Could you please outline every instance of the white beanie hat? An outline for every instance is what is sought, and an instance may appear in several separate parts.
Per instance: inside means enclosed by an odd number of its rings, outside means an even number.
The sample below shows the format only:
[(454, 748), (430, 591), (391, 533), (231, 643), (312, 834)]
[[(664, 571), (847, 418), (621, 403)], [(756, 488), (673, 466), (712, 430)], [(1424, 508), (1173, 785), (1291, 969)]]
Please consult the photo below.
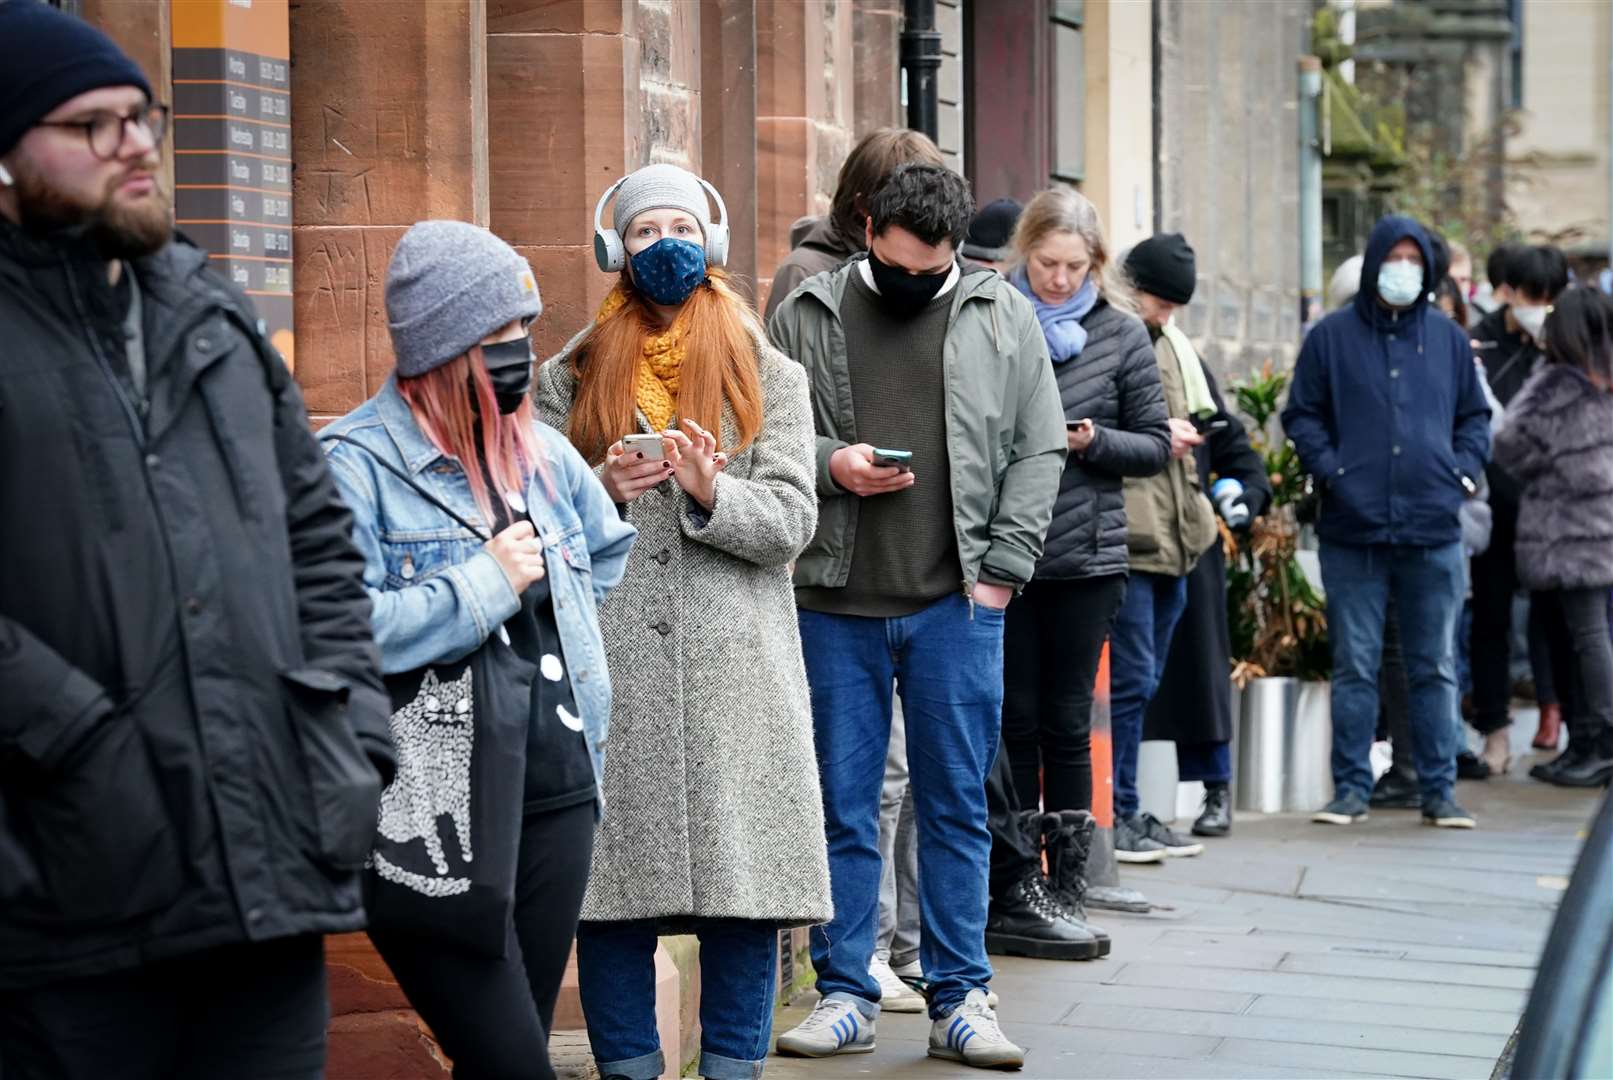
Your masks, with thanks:
[(657, 209), (674, 209), (689, 213), (700, 224), (703, 237), (709, 239), (711, 234), (711, 210), (707, 194), (696, 175), (673, 164), (659, 163), (643, 167), (628, 176), (616, 193), (614, 205), (614, 228), (623, 239), (633, 218), (645, 211)]

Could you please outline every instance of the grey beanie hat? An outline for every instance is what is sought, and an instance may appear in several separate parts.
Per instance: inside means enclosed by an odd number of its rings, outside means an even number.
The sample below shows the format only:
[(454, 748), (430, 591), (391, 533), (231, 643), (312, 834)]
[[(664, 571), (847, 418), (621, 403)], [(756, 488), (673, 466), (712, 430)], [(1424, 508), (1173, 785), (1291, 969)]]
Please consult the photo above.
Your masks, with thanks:
[(543, 311), (539, 291), (531, 266), (511, 247), (488, 230), (461, 221), (431, 220), (417, 223), (404, 234), (390, 261), (385, 288), (385, 299), (398, 376), (420, 376), (459, 357), (492, 332), (518, 319), (534, 319)]
[(670, 164), (658, 163), (643, 167), (628, 176), (616, 194), (614, 204), (614, 229), (625, 240), (625, 233), (633, 218), (644, 211), (656, 209), (674, 209), (688, 212), (700, 224), (703, 237), (709, 238), (711, 231), (711, 211), (707, 193), (696, 176), (683, 168)]

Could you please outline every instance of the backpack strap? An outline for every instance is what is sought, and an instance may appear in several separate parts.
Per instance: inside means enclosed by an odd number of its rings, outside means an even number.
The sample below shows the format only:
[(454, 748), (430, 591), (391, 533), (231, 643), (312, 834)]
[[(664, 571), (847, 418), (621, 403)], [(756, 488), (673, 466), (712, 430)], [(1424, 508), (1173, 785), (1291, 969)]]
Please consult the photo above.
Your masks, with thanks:
[(364, 451), (374, 463), (391, 473), (419, 495), (423, 499), (436, 507), (474, 535), (484, 540), (488, 539), (479, 526), (472, 524), (400, 469), (385, 460), (364, 444), (344, 435), (332, 434), (321, 436), (321, 441), (340, 442), (354, 446)]

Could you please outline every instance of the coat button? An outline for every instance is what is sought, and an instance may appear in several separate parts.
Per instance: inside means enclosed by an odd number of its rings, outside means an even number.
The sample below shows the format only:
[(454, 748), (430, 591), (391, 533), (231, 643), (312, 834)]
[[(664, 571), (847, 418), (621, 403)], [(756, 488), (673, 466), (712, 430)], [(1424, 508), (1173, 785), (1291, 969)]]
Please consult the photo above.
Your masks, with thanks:
[(248, 923), (252, 925), (256, 925), (262, 922), (264, 918), (264, 912), (259, 908), (253, 908), (247, 912), (246, 918)]
[(576, 673), (576, 679), (578, 683), (586, 683), (588, 680), (589, 674), (586, 669)]
[(1392, 448), (1392, 454), (1395, 456), (1399, 456), (1402, 452), (1400, 446), (1397, 445)]
[(654, 557), (657, 562), (664, 566), (670, 562), (671, 556), (670, 550), (664, 548)]
[(192, 597), (187, 599), (185, 606), (187, 612), (193, 616), (200, 614), (202, 610), (202, 605), (198, 598)]
[(660, 635), (665, 636), (669, 635), (672, 631), (672, 627), (666, 621), (662, 621), (653, 627)]
[(160, 463), (160, 459), (158, 455), (154, 454), (148, 454), (145, 459), (145, 464), (148, 469), (156, 469)]
[(1398, 378), (1400, 372), (1398, 368), (1392, 368), (1389, 373), (1391, 378)]

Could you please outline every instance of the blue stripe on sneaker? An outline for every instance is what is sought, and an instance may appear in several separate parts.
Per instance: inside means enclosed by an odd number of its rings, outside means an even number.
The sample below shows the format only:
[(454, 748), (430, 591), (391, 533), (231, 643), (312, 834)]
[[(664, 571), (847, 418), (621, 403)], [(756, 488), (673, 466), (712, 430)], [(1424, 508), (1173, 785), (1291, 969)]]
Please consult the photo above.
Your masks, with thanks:
[(848, 1015), (848, 1020), (850, 1024), (850, 1035), (846, 1042), (854, 1041), (858, 1038), (860, 1031), (859, 1019), (857, 1014), (853, 1013)]
[(959, 1031), (960, 1027), (966, 1027), (961, 1016), (954, 1018), (952, 1023), (949, 1027), (947, 1035), (947, 1044), (949, 1048), (957, 1049), (956, 1041), (959, 1035)]
[(962, 1039), (958, 1048), (962, 1050), (966, 1048), (969, 1041), (970, 1041), (976, 1036), (976, 1032), (971, 1028)]
[(835, 1023), (833, 1029), (837, 1037), (837, 1044), (842, 1046), (848, 1041), (849, 1023), (848, 1018), (842, 1018)]

